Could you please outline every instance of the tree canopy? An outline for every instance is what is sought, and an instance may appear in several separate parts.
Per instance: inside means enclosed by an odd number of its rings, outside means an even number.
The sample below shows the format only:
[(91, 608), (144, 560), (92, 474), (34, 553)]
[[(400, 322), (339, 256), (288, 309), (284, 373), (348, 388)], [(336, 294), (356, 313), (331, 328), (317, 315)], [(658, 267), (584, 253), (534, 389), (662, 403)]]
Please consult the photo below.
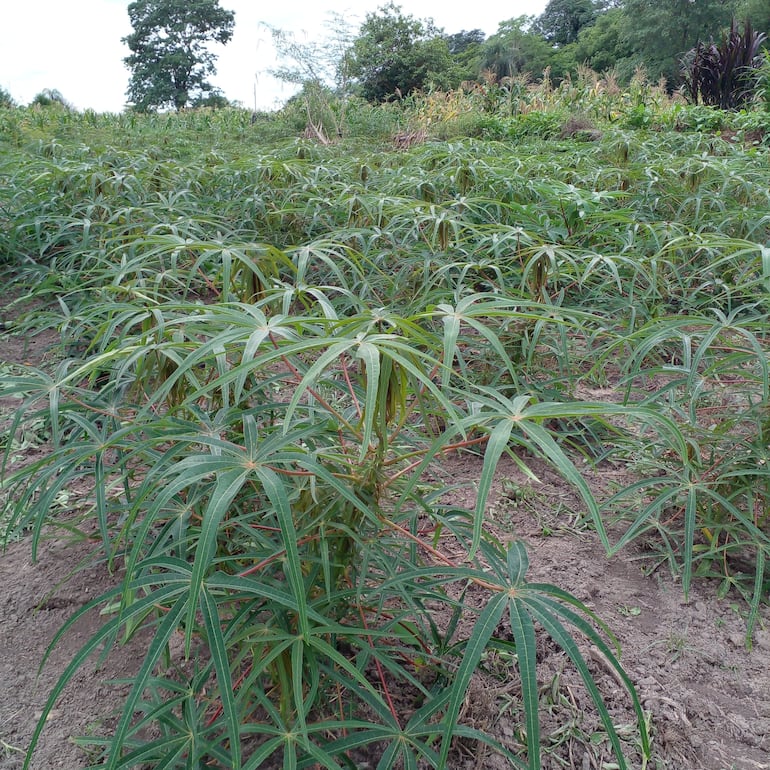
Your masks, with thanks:
[(423, 21), (402, 13), (400, 6), (390, 3), (367, 15), (349, 52), (350, 73), (356, 79), (361, 95), (369, 101), (382, 101), (395, 94), (405, 95), (414, 90), (424, 88), (430, 84), (443, 88), (455, 86), (453, 74), (454, 67), (447, 40), (430, 20)]
[[(358, 31), (335, 36), (335, 44), (320, 47), (294, 43), (284, 36), (278, 40), (278, 48), (303, 66), (275, 71), (279, 77), (301, 84), (308, 93), (308, 83), (320, 84), (329, 94), (340, 95), (355, 92), (372, 103), (425, 88), (449, 89), (465, 81), (498, 80), (526, 76), (538, 81), (546, 71), (554, 82), (576, 74), (583, 63), (598, 73), (611, 72), (616, 81), (627, 84), (638, 69), (652, 81), (664, 77), (671, 90), (682, 84), (683, 58), (688, 50), (717, 41), (729, 30), (732, 19), (749, 20), (756, 31), (770, 33), (770, 5), (767, 0), (549, 0), (541, 16), (520, 16), (500, 22), (497, 32), (486, 39), (482, 30), (475, 29), (446, 34), (429, 19), (423, 21), (403, 12), (393, 1), (368, 14)], [(320, 70), (328, 71), (327, 76), (319, 77)], [(332, 67), (320, 66), (331, 61)]]
[(498, 80), (526, 72), (539, 76), (549, 64), (549, 60), (553, 53), (553, 47), (538, 33), (533, 30), (533, 17), (520, 16), (499, 23), (497, 32), (485, 42), (482, 53), (482, 65), (484, 69), (492, 72)]
[(665, 77), (671, 84), (679, 81), (682, 55), (700, 42), (719, 38), (723, 30), (729, 27), (737, 5), (729, 0), (624, 0), (623, 4), (625, 33), (639, 63), (644, 65), (651, 78)]
[(598, 9), (593, 0), (550, 0), (541, 16), (537, 18), (536, 28), (546, 40), (558, 45), (565, 45), (576, 41), (581, 30), (594, 23), (598, 14)]
[(167, 107), (184, 108), (191, 99), (200, 99), (203, 94), (215, 90), (206, 78), (215, 73), (215, 55), (207, 46), (214, 41), (225, 45), (232, 37), (234, 25), (234, 12), (220, 8), (219, 0), (136, 0), (128, 5), (128, 12), (134, 31), (123, 39), (132, 53), (124, 60), (132, 72), (127, 92), (128, 100), (137, 110), (144, 111)]

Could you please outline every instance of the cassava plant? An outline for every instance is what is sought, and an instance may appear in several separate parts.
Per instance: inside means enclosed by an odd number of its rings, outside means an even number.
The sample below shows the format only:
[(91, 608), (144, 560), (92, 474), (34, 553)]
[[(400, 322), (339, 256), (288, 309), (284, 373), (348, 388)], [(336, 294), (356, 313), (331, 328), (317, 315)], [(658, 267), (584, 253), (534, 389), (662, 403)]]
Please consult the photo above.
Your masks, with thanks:
[[(6, 441), (3, 523), (37, 547), (47, 530), (88, 541), (121, 582), (85, 608), (101, 608), (104, 622), (62, 675), (46, 710), (89, 655), (145, 631), (147, 652), (112, 732), (85, 739), (104, 766), (355, 767), (377, 755), (380, 768), (451, 765), (452, 738), (485, 742), (515, 766), (540, 766), (534, 628), (548, 632), (579, 668), (621, 767), (645, 762), (649, 752), (644, 721), (631, 691), (642, 735), (638, 757), (617, 737), (573, 636), (587, 636), (629, 687), (602, 624), (572, 596), (551, 585), (529, 583), (522, 544), (501, 547), (484, 521), (498, 460), (509, 455), (531, 478), (533, 456), (572, 483), (604, 547), (612, 552), (644, 534), (659, 537), (687, 579), (716, 574), (746, 597), (754, 617), (766, 591), (765, 448), (767, 388), (763, 354), (770, 269), (767, 178), (755, 156), (705, 130), (644, 135), (613, 130), (590, 144), (522, 139), (522, 146), (474, 140), (422, 144), (396, 152), (345, 142), (333, 147), (294, 137), (269, 150), (240, 112), (95, 117), (25, 114), (0, 174), (1, 256), (42, 305), (17, 323), (28, 335), (42, 328), (61, 332), (55, 362), (8, 372), (2, 393), (23, 399), (10, 431), (51, 435), (51, 447), (21, 468)], [(458, 723), (459, 708), (486, 652), (501, 649), (515, 661), (527, 714), (520, 745)], [(472, 510), (451, 506), (433, 472), (454, 451), (484, 454)], [(602, 504), (594, 499), (583, 468), (609, 455), (643, 475)], [(624, 404), (578, 401), (584, 385), (617, 386), (626, 386)], [(91, 490), (89, 503), (68, 516), (55, 501), (74, 485)], [(532, 103), (564, 105), (571, 93), (569, 83), (559, 92), (532, 94)], [(615, 540), (607, 518), (626, 520), (626, 533)], [(400, 105), (387, 105), (383, 125), (398, 123)], [(588, 81), (576, 84), (587, 107), (593, 98)]]
[[(154, 631), (113, 736), (98, 740), (106, 767), (131, 767), (140, 762), (182, 767), (193, 761), (254, 769), (273, 756), (285, 763), (340, 767), (374, 744), (387, 746), (380, 767), (424, 761), (433, 767), (445, 767), (453, 736), (481, 740), (522, 767), (513, 749), (455, 721), (471, 678), (504, 616), (515, 641), (527, 715), (527, 767), (540, 766), (533, 620), (540, 622), (575, 663), (594, 701), (622, 768), (627, 766), (620, 741), (568, 625), (597, 644), (628, 687), (641, 725), (642, 710), (614, 652), (593, 627), (596, 617), (576, 599), (552, 586), (526, 583), (526, 556), (520, 543), (505, 551), (484, 532), (483, 511), (496, 461), (512, 442), (548, 459), (580, 490), (595, 513), (599, 512), (578, 472), (542, 424), (556, 416), (599, 415), (599, 405), (536, 404), (531, 396), (509, 401), (473, 388), (454, 366), (465, 327), (483, 334), (503, 359), (505, 351), (484, 319), (515, 313), (509, 303), (478, 298), (456, 309), (446, 306), (412, 319), (377, 310), (332, 320), (324, 315), (280, 316), (249, 305), (170, 305), (149, 316), (169, 330), (184, 327), (184, 337), (172, 346), (174, 367), (161, 379), (140, 364), (157, 345), (145, 323), (127, 323), (127, 332), (75, 368), (63, 368), (54, 380), (32, 372), (7, 384), (27, 399), (17, 418), (19, 423), (40, 408), (55, 427), (52, 455), (9, 476), (17, 528), (32, 527), (34, 544), (50, 518), (51, 496), (80, 476), (95, 484), (94, 509), (76, 528), (96, 522), (106, 559), (126, 564), (122, 584), (86, 606), (113, 606), (113, 614), (82, 648), (51, 693), (46, 712), (91, 651), (149, 625)], [(422, 491), (424, 470), (445, 451), (487, 445), (476, 514), (447, 510)], [(469, 636), (440, 653), (433, 643), (431, 605), (458, 606), (446, 587), (474, 585), (488, 596)], [(392, 689), (412, 691), (422, 705), (402, 716), (392, 706)], [(459, 563), (444, 554), (438, 534), (461, 542), (469, 561)], [(167, 649), (175, 633), (185, 639), (182, 659), (171, 659)], [(424, 427), (428, 415), (441, 413), (447, 423), (437, 435)], [(97, 391), (87, 388), (95, 369), (108, 376)], [(431, 332), (433, 318), (443, 321), (443, 336)], [(142, 737), (151, 725), (162, 737), (150, 741)], [(431, 661), (425, 675), (417, 659)], [(463, 400), (476, 404), (467, 415)]]

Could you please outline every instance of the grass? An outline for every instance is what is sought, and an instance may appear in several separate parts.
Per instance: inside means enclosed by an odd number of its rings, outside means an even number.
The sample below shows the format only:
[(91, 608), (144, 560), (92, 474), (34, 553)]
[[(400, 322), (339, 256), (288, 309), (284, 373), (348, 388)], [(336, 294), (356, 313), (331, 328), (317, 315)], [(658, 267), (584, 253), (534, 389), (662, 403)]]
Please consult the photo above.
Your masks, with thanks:
[[(756, 154), (707, 132), (630, 133), (602, 102), (602, 135), (591, 142), (550, 139), (553, 124), (519, 108), (522, 147), (475, 138), (419, 143), (398, 152), (354, 139), (324, 147), (274, 136), (269, 150), (242, 113), (129, 116), (3, 114), (7, 159), (0, 168), (0, 259), (42, 307), (19, 321), (25, 333), (54, 328), (62, 335), (61, 360), (51, 369), (24, 367), (3, 377), (2, 394), (21, 398), (4, 450), (5, 532), (30, 532), (33, 554), (45, 529), (59, 524), (90, 538), (123, 582), (83, 608), (109, 608), (103, 625), (75, 657), (52, 692), (26, 762), (58, 694), (93, 650), (149, 628), (150, 642), (113, 733), (86, 739), (105, 767), (213, 765), (251, 769), (272, 761), (287, 767), (348, 767), (375, 746), (383, 767), (445, 766), (457, 740), (483, 743), (516, 766), (538, 768), (549, 745), (540, 739), (535, 641), (539, 628), (564, 650), (589, 691), (618, 767), (630, 765), (575, 638), (594, 644), (630, 694), (640, 756), (649, 758), (647, 718), (619, 661), (611, 632), (585, 605), (555, 585), (529, 583), (527, 555), (520, 541), (505, 547), (490, 534), (485, 517), (494, 471), (504, 455), (529, 474), (534, 457), (572, 486), (596, 535), (611, 554), (640, 539), (655, 540), (688, 592), (693, 580), (714, 576), (746, 602), (748, 643), (767, 589), (767, 436), (768, 190)], [(511, 637), (521, 683), (524, 723), (516, 746), (457, 721), (467, 692), (489, 651), (500, 649), (501, 627)], [(474, 509), (447, 508), (429, 469), (451, 450), (484, 454)], [(583, 470), (602, 460), (624, 465), (639, 478), (597, 500)], [(23, 468), (13, 465), (14, 445), (43, 431), (51, 449)], [(73, 523), (59, 504), (81, 482), (93, 489), (93, 506)], [(170, 668), (170, 639), (182, 635), (185, 660), (198, 644), (206, 650), (195, 667)], [(580, 388), (593, 383), (617, 385), (618, 403), (582, 401)], [(403, 116), (418, 123), (438, 106), (427, 101)], [(651, 101), (645, 108), (663, 124), (669, 113)], [(406, 708), (394, 707), (396, 693), (411, 693)]]

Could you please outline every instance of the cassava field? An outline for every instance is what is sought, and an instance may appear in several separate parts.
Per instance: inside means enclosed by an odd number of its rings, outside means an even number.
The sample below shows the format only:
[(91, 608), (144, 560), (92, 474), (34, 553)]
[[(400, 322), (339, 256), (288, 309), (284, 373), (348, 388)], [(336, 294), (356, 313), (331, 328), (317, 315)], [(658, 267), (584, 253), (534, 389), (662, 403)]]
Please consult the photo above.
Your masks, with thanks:
[(348, 105), (341, 139), (330, 142), (319, 118), (305, 134), (301, 110), (254, 116), (239, 110), (148, 116), (0, 109), (0, 263), (3, 273), (0, 655), (0, 766), (4, 768), (400, 768), (757, 769), (770, 767), (770, 649), (767, 560), (770, 555), (770, 159), (767, 111), (732, 114), (677, 104), (643, 83), (613, 94), (596, 82), (533, 92), (424, 95), (397, 106)]

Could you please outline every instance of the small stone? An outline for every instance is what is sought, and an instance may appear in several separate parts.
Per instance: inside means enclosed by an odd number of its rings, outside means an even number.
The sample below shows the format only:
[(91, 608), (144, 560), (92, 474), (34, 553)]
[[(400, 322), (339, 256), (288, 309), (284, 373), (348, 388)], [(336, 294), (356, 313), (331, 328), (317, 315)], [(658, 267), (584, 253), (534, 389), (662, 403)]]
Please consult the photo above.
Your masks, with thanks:
[[(58, 719), (62, 716), (63, 712), (61, 709), (51, 709), (46, 717), (46, 721), (49, 722)], [(35, 720), (39, 720), (42, 715), (42, 711), (36, 711), (33, 716)]]

